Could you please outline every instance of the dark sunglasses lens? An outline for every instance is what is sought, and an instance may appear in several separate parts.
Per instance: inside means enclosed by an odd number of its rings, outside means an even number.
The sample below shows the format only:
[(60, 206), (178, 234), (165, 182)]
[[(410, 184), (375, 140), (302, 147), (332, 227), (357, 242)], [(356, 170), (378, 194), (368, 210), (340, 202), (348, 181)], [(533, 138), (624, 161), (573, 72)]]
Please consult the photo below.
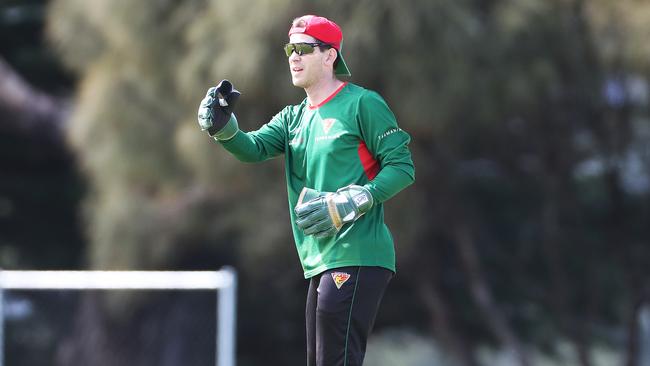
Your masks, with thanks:
[(313, 52), (314, 51), (314, 47), (312, 45), (304, 43), (300, 43), (295, 45), (298, 55), (309, 54)]
[(299, 43), (291, 44), (293, 43), (289, 43), (285, 45), (284, 49), (287, 56), (289, 58), (294, 51), (299, 55), (302, 55), (311, 53), (314, 51), (314, 47), (312, 45), (305, 43)]
[(288, 58), (289, 57), (290, 57), (293, 52), (295, 48), (293, 44), (287, 43), (284, 47), (285, 52)]

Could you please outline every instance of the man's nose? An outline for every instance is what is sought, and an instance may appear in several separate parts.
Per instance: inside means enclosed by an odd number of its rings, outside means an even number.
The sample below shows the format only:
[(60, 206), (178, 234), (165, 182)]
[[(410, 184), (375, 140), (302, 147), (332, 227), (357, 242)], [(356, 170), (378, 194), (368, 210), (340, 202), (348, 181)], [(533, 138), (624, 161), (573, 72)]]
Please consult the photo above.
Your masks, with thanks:
[(291, 62), (295, 60), (296, 60), (296, 61), (300, 59), (300, 55), (298, 55), (298, 53), (294, 51), (293, 51), (291, 55), (289, 57), (289, 62)]

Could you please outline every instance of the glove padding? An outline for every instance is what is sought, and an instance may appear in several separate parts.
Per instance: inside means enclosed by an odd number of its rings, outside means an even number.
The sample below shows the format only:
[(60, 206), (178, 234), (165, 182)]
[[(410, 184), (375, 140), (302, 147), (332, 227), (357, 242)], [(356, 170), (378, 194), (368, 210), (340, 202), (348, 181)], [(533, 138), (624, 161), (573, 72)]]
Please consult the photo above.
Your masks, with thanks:
[(241, 93), (234, 88), (232, 83), (224, 79), (215, 87), (211, 87), (208, 91), (205, 97), (201, 102), (198, 111), (198, 121), (200, 126), (203, 131), (207, 131), (210, 136), (213, 136), (223, 129), (231, 118), (234, 107)]
[(306, 235), (313, 235), (318, 238), (322, 238), (336, 235), (345, 224), (355, 221), (369, 210), (373, 205), (373, 198), (370, 192), (366, 188), (356, 185), (351, 185), (340, 189), (335, 192), (321, 192), (305, 187), (302, 191), (294, 211), (296, 215), (296, 223), (299, 228), (303, 230)]

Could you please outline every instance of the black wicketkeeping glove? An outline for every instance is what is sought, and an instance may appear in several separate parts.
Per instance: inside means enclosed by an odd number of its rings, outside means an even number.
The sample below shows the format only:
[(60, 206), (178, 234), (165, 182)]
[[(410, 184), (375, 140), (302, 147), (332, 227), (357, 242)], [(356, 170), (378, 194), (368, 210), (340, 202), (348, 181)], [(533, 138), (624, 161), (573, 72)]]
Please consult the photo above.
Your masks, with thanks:
[(224, 79), (215, 87), (209, 89), (205, 97), (201, 102), (198, 112), (198, 121), (202, 130), (207, 131), (210, 136), (214, 136), (218, 134), (234, 116), (233, 113), (234, 107), (241, 93), (234, 88), (232, 83)]

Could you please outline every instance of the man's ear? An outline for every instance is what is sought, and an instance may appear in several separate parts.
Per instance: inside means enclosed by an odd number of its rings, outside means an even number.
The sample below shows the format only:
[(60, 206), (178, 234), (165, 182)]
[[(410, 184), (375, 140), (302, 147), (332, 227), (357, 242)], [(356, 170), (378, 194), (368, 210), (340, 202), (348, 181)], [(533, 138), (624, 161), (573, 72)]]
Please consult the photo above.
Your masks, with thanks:
[(327, 60), (329, 63), (330, 61), (333, 66), (335, 61), (338, 55), (337, 51), (333, 48), (330, 48), (326, 51), (328, 51), (328, 55)]

